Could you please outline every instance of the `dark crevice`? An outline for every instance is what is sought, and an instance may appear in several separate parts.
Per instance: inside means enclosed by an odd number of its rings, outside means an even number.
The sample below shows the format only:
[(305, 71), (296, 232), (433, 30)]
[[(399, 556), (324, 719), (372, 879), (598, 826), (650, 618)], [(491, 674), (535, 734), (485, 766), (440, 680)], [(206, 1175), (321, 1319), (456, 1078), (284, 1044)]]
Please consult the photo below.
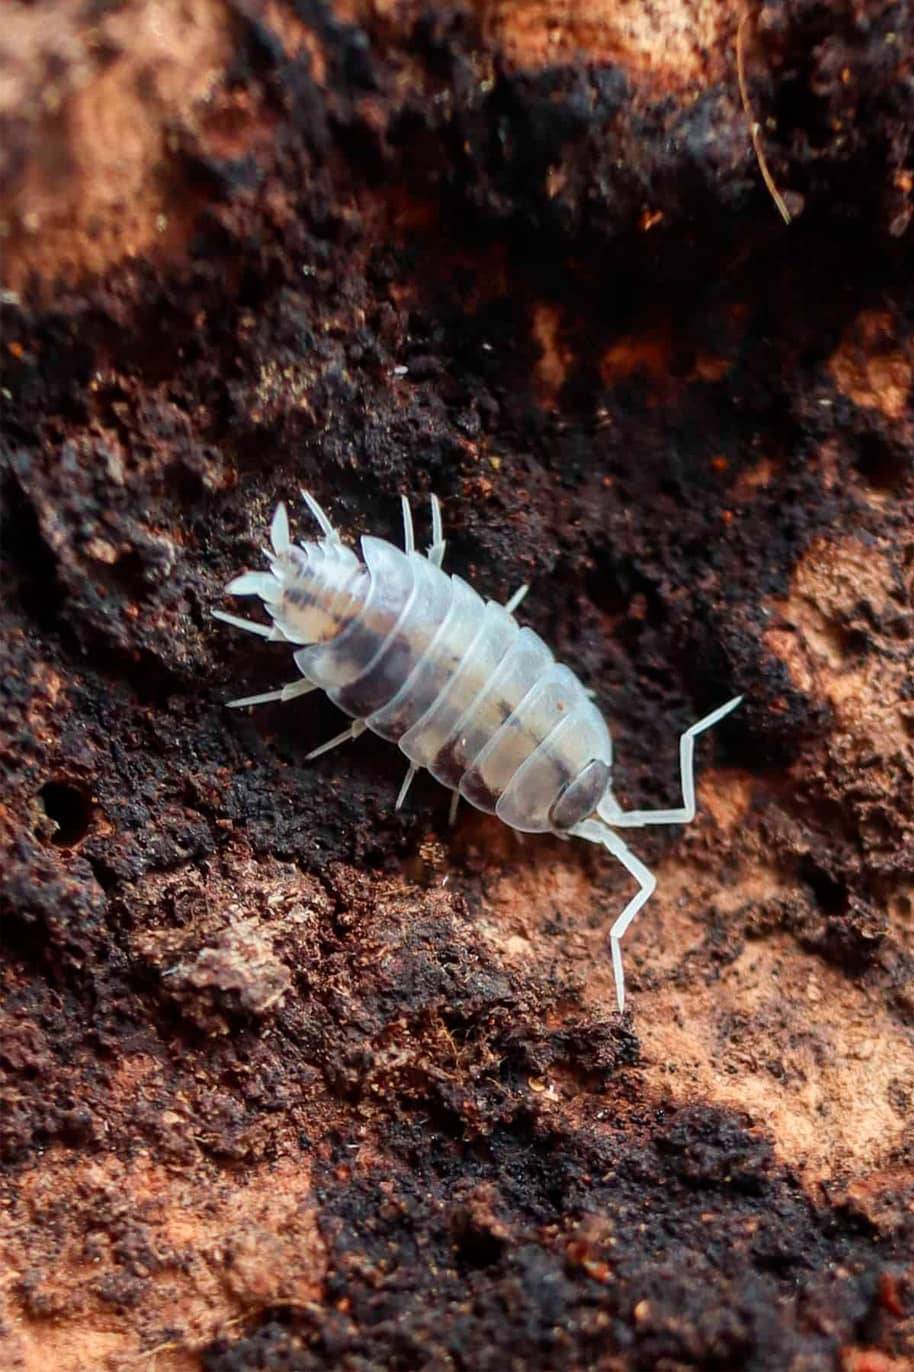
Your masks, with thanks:
[(16, 476), (8, 472), (3, 491), (4, 509), (0, 525), (0, 552), (13, 567), (22, 605), (27, 614), (42, 629), (49, 632), (57, 629), (66, 594), (58, 576), (56, 558), (43, 537), (35, 510)]
[(59, 847), (72, 847), (79, 843), (89, 831), (93, 809), (91, 796), (80, 786), (64, 780), (54, 780), (46, 783), (39, 793), (44, 812), (54, 827), (50, 842)]

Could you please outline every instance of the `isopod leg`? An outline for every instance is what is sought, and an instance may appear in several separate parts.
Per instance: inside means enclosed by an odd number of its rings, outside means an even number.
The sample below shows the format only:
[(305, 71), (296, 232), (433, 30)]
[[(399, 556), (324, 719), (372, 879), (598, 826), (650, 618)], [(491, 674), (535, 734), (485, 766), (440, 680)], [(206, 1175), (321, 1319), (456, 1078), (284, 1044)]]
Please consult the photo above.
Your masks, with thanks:
[(400, 809), (403, 805), (412, 782), (419, 768), (414, 765), (410, 765), (400, 789), (394, 807), (395, 811)]
[(330, 542), (337, 544), (341, 542), (339, 535), (325, 512), (313, 496), (306, 490), (302, 489), (301, 494), (306, 505), (318, 524), (325, 538)]
[(239, 708), (277, 701), (285, 702), (307, 694), (318, 689), (316, 684), (305, 679), (299, 679), (280, 688), (256, 695), (237, 699), (227, 702), (228, 708)]
[(415, 546), (413, 522), (409, 503), (408, 499), (405, 495), (401, 495), (401, 499), (404, 535), (404, 550), (409, 556), (414, 550)]
[(504, 607), (508, 613), (513, 613), (523, 601), (529, 590), (529, 585), (525, 583), (516, 590)]
[(696, 811), (694, 772), (694, 740), (698, 735), (715, 725), (740, 704), (743, 697), (738, 696), (723, 705), (685, 731), (680, 737), (680, 766), (682, 805), (674, 808), (649, 811), (625, 811), (600, 807), (600, 816), (615, 827), (638, 827), (654, 824), (688, 823), (694, 819)]
[(438, 568), (442, 567), (446, 546), (446, 542), (443, 535), (443, 525), (440, 501), (434, 493), (431, 497), (432, 542), (428, 549), (428, 560)]
[(265, 638), (271, 638), (273, 634), (273, 626), (263, 624), (248, 620), (221, 610), (211, 610), (212, 617), (232, 626)]
[(366, 726), (362, 721), (356, 720), (346, 729), (323, 744), (306, 754), (306, 760), (312, 760), (328, 752), (337, 746), (359, 737), (365, 730)]
[(633, 920), (656, 888), (656, 879), (650, 871), (630, 850), (621, 838), (605, 825), (596, 820), (585, 820), (570, 832), (575, 835), (603, 845), (616, 857), (638, 883), (639, 889), (613, 923), (609, 934), (616, 993), (619, 1012), (623, 1014), (625, 1002), (625, 985), (621, 949), (621, 940)]
[(455, 825), (461, 796), (459, 791), (453, 791), (448, 814), (448, 824), (452, 829)]

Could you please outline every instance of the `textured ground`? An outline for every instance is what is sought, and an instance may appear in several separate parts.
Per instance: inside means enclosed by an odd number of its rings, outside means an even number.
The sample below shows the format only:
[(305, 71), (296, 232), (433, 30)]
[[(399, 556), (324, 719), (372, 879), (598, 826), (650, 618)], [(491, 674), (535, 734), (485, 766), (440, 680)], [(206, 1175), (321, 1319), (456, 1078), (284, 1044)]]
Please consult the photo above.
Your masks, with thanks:
[[(7, 1372), (607, 1369), (895, 1372), (914, 1366), (914, 273), (914, 16), (908, 4), (794, 0), (742, 13), (715, 0), (499, 0), (447, 6), (392, 0), (78, 0), (8, 5), (0, 29), (0, 1222), (0, 1361)], [(229, 715), (223, 699), (287, 679), (284, 653), (210, 621), (227, 575), (255, 559), (273, 503), (307, 482), (347, 532), (395, 533), (400, 492), (445, 499), (450, 566), (499, 598), (530, 579), (525, 616), (592, 685), (614, 726), (620, 794), (629, 805), (671, 802), (680, 729), (739, 690), (747, 704), (700, 747), (700, 819), (689, 829), (635, 837), (660, 886), (628, 940), (629, 1014), (615, 1015), (605, 931), (629, 888), (605, 855), (581, 845), (526, 840), (468, 811), (449, 834), (446, 795), (426, 779), (394, 815), (402, 762), (368, 739), (309, 765), (304, 754), (340, 725), (322, 701)], [(736, 76), (738, 36), (757, 139), (754, 150)], [(784, 226), (756, 154), (795, 218)]]

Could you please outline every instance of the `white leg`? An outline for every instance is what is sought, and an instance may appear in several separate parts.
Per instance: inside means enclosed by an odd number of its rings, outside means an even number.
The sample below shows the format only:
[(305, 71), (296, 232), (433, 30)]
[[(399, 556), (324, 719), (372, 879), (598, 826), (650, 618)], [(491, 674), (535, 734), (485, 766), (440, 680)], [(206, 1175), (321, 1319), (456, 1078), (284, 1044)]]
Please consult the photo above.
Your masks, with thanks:
[(615, 805), (598, 808), (601, 817), (615, 827), (638, 827), (654, 824), (688, 823), (694, 819), (696, 811), (694, 776), (694, 741), (697, 736), (717, 723), (738, 706), (742, 699), (740, 695), (728, 702), (686, 730), (680, 738), (680, 764), (682, 803), (680, 807), (651, 811), (621, 811)]
[(274, 626), (269, 626), (242, 618), (220, 610), (211, 611), (212, 617), (235, 627), (255, 634), (265, 638), (272, 638)]
[(401, 808), (405, 800), (412, 782), (419, 768), (414, 765), (410, 765), (397, 797), (394, 807), (395, 811)]
[(356, 720), (346, 729), (323, 744), (306, 754), (306, 760), (312, 760), (328, 752), (337, 746), (360, 736), (365, 730), (366, 726), (362, 721)]
[(452, 793), (448, 816), (448, 823), (449, 827), (453, 828), (456, 822), (457, 814), (461, 797), (459, 790)]
[(506, 603), (504, 607), (507, 612), (512, 613), (523, 601), (529, 590), (529, 585), (526, 583), (519, 587)]
[(620, 861), (639, 884), (639, 889), (616, 919), (610, 930), (610, 942), (617, 1001), (620, 1014), (624, 1012), (625, 998), (625, 986), (620, 941), (634, 918), (655, 890), (656, 878), (630, 850), (620, 837), (599, 821), (585, 820), (571, 830), (572, 834), (603, 845)]
[(446, 544), (443, 535), (443, 523), (440, 503), (437, 496), (433, 494), (431, 498), (432, 533), (432, 542), (427, 551), (428, 560), (438, 568), (442, 567)]
[(340, 543), (341, 541), (329, 518), (313, 496), (307, 491), (302, 488), (301, 495), (306, 505), (320, 527), (325, 538), (332, 543)]
[(228, 708), (239, 708), (277, 701), (285, 702), (310, 693), (319, 688), (315, 684), (303, 678), (275, 690), (227, 702)]
[(290, 533), (287, 509), (284, 503), (280, 502), (277, 507), (270, 526), (270, 537), (273, 551), (278, 557), (287, 552), (290, 546)]
[(401, 499), (404, 535), (404, 550), (408, 555), (413, 553), (415, 547), (413, 523), (408, 499), (405, 495), (401, 495)]

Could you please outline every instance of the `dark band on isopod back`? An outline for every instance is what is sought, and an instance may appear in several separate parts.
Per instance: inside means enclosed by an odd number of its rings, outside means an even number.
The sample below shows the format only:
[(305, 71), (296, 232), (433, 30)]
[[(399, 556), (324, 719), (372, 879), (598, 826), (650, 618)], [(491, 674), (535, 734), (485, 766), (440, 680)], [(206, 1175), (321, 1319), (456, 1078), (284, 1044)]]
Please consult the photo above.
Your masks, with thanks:
[(396, 625), (364, 672), (331, 694), (344, 710), (358, 718), (367, 719), (388, 705), (398, 694), (421, 658), (423, 646), (413, 627), (416, 623), (440, 622), (446, 617), (453, 600), (453, 587), (450, 579), (440, 575), (423, 559), (413, 554), (411, 560), (414, 577), (412, 594), (403, 608)]
[(458, 777), (458, 787), (460, 795), (477, 808), (487, 813), (495, 814), (499, 795), (491, 789), (478, 769), (471, 767)]
[(387, 704), (399, 690), (403, 680), (415, 662), (415, 646), (406, 634), (398, 633), (385, 646), (383, 653), (373, 667), (348, 685), (329, 692), (331, 698), (353, 717), (364, 719)]

